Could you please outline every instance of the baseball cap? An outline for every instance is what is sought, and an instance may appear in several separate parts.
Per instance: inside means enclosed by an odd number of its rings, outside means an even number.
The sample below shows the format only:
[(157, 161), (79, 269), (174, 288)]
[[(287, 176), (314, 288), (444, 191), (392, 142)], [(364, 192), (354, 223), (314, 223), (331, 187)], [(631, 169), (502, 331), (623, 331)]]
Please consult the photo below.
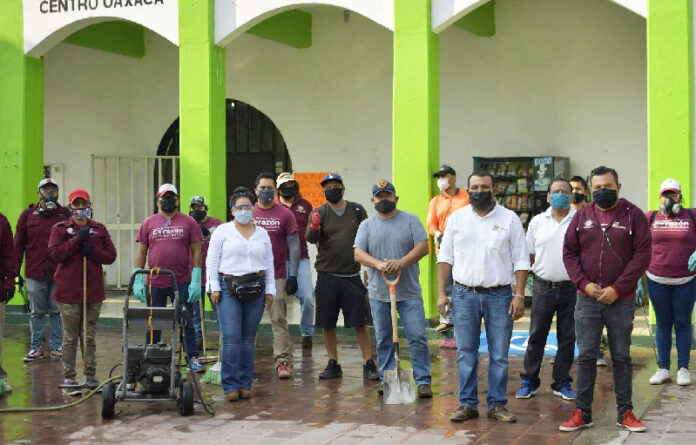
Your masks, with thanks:
[(68, 201), (72, 204), (75, 200), (81, 198), (86, 201), (91, 201), (89, 193), (86, 190), (82, 189), (76, 189), (72, 191), (71, 191), (69, 195)]
[(191, 199), (190, 204), (192, 205), (207, 206), (205, 201), (205, 197), (201, 195), (194, 195)]
[(276, 183), (276, 187), (279, 188), (284, 184), (288, 182), (295, 181), (294, 176), (292, 173), (286, 172), (282, 172), (278, 177)]
[(326, 182), (332, 181), (336, 181), (342, 184), (344, 184), (340, 175), (336, 173), (330, 173), (326, 175), (325, 175), (321, 182), (322, 187)]
[(157, 195), (159, 197), (164, 195), (165, 193), (170, 192), (178, 196), (178, 192), (175, 186), (171, 184), (167, 183), (165, 183), (160, 186), (158, 190)]
[(382, 192), (387, 192), (391, 194), (395, 195), (395, 189), (393, 184), (388, 181), (384, 180), (380, 180), (372, 186), (372, 195), (375, 196)]
[(38, 185), (38, 189), (40, 189), (45, 186), (48, 185), (54, 185), (55, 187), (59, 187), (57, 182), (54, 179), (50, 178), (45, 178), (41, 180)]
[(667, 178), (669, 179), (664, 180), (661, 185), (660, 188), (660, 194), (665, 193), (663, 192), (671, 191), (677, 193), (681, 193), (680, 183), (676, 180), (672, 178)]
[(439, 170), (433, 174), (433, 178), (437, 178), (446, 176), (448, 174), (452, 174), (450, 175), (456, 176), (456, 172), (451, 166), (444, 164), (442, 165), (441, 165)]

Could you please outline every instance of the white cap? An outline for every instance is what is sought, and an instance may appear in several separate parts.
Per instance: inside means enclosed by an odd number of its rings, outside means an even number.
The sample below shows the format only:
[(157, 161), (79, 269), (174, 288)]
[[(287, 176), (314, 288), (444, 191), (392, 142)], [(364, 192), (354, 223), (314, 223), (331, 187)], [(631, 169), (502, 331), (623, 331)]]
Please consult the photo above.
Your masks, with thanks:
[(660, 194), (661, 194), (667, 191), (672, 191), (676, 193), (681, 193), (681, 189), (680, 185), (678, 181), (672, 178), (667, 178), (669, 179), (664, 180), (661, 185), (660, 188)]
[(45, 178), (41, 180), (38, 185), (38, 189), (40, 189), (45, 186), (49, 184), (51, 184), (55, 186), (56, 187), (58, 187), (58, 184), (54, 179), (50, 178)]
[(160, 186), (157, 193), (158, 198), (168, 192), (170, 192), (178, 196), (178, 192), (175, 186), (171, 184), (167, 183), (166, 183)]
[(278, 177), (276, 183), (277, 188), (279, 188), (284, 184), (288, 182), (295, 181), (294, 176), (292, 173), (286, 172), (282, 172)]

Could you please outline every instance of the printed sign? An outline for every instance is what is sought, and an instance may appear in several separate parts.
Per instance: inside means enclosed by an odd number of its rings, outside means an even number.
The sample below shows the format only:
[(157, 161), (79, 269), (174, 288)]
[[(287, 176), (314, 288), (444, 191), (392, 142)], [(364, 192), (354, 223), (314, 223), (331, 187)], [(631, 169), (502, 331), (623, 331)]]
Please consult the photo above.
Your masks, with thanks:
[(321, 184), (320, 184), (324, 176), (328, 174), (328, 172), (317, 172), (313, 173), (294, 173), (294, 178), (298, 183), (302, 197), (310, 202), (315, 209), (326, 202)]
[[(517, 331), (513, 331), (511, 339), (509, 353), (514, 354), (525, 354), (529, 337), (529, 332)], [(558, 349), (558, 345), (556, 333), (550, 332), (548, 336), (544, 351), (544, 355), (555, 356)], [(485, 332), (481, 332), (480, 341), (479, 352), (488, 352), (488, 347)], [(574, 354), (577, 358), (578, 353), (577, 346), (575, 346)]]

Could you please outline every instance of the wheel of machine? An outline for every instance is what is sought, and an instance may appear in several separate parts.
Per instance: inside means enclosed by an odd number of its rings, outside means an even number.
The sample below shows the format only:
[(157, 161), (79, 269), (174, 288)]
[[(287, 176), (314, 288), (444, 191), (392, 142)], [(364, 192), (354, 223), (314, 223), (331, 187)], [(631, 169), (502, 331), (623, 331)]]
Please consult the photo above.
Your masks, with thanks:
[(188, 382), (184, 382), (181, 387), (180, 401), (180, 405), (179, 409), (181, 416), (191, 416), (194, 412), (194, 398), (193, 387), (192, 383)]
[(102, 419), (113, 419), (115, 416), (115, 387), (113, 382), (108, 382), (103, 386), (102, 391)]

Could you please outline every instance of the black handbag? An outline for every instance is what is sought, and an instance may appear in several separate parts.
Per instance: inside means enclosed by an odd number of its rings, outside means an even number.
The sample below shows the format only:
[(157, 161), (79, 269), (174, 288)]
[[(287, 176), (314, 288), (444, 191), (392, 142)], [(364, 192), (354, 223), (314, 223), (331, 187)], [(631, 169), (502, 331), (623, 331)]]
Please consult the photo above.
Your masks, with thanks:
[(225, 276), (224, 278), (229, 291), (234, 296), (242, 303), (250, 302), (262, 296), (265, 290), (265, 278), (257, 273), (252, 273), (237, 277)]

